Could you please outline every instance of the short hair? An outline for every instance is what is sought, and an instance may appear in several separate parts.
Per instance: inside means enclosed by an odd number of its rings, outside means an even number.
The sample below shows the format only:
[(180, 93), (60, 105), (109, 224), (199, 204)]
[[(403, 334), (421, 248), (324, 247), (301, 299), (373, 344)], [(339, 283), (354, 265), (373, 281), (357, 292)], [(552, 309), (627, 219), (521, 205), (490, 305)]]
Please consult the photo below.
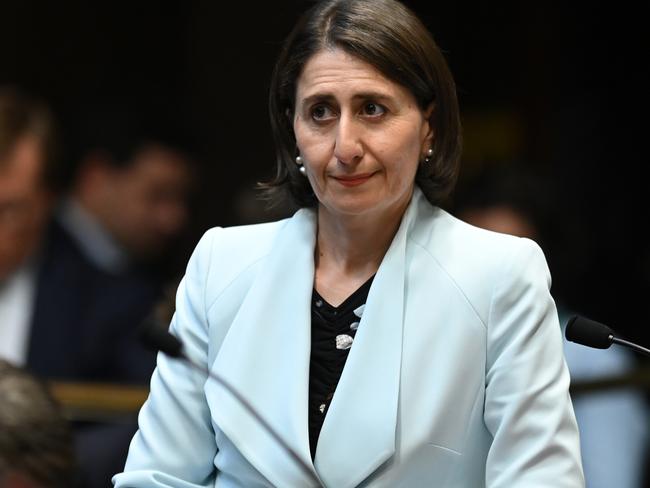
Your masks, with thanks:
[(0, 477), (10, 472), (19, 473), (47, 487), (60, 488), (72, 486), (74, 478), (74, 461), (72, 436), (67, 422), (60, 413), (58, 405), (42, 383), (26, 371), (0, 359)]
[(414, 95), (420, 109), (425, 110), (433, 103), (434, 109), (429, 119), (434, 135), (432, 156), (426, 165), (420, 164), (416, 176), (416, 182), (432, 205), (439, 205), (449, 196), (457, 180), (462, 142), (459, 111), (454, 80), (443, 56), (431, 34), (413, 12), (396, 0), (329, 0), (318, 3), (303, 15), (285, 41), (272, 75), (269, 98), (271, 126), (276, 147), (276, 174), (272, 180), (261, 185), (271, 200), (276, 201), (287, 193), (298, 206), (315, 206), (317, 199), (307, 179), (299, 172), (294, 159), (297, 153), (292, 121), (294, 110), (297, 81), (305, 65), (314, 54), (326, 48), (338, 48), (372, 65), (386, 77), (404, 87)]
[(51, 187), (58, 177), (58, 168), (56, 168), (58, 152), (58, 133), (52, 112), (43, 102), (29, 95), (16, 87), (10, 86), (0, 86), (0, 165), (2, 165), (7, 155), (24, 136), (35, 136), (40, 141), (43, 159), (42, 182)]

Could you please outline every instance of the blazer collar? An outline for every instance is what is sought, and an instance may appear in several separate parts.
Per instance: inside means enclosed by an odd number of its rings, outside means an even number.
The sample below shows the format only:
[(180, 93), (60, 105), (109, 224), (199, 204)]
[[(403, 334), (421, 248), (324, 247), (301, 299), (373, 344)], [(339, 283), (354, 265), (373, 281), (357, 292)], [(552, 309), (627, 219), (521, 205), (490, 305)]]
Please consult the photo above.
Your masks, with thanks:
[[(311, 299), (314, 276), (314, 251), (316, 232), (316, 213), (310, 210), (299, 210), (279, 231), (269, 254), (265, 259), (226, 336), (213, 366), (214, 371), (232, 384), (261, 414), (320, 479), (324, 486), (343, 487), (356, 486), (394, 454), (402, 347), (402, 323), (404, 303), (406, 236), (415, 219), (417, 202), (424, 197), (416, 187), (412, 201), (373, 281), (355, 339), (320, 434), (314, 466), (310, 458), (308, 427), (308, 395), (311, 340)], [(313, 482), (265, 431), (228, 393), (213, 382), (207, 382), (206, 391), (215, 423), (255, 468), (276, 486), (314, 486)]]

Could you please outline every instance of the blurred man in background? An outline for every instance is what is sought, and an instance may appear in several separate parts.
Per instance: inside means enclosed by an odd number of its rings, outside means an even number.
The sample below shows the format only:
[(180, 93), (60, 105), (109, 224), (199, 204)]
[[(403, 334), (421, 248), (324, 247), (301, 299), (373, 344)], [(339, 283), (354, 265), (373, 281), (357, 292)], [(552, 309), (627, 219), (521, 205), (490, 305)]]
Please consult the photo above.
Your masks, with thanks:
[[(164, 300), (165, 287), (170, 276), (166, 273), (169, 255), (187, 222), (189, 193), (193, 177), (189, 146), (176, 128), (144, 109), (116, 103), (111, 105), (89, 106), (68, 131), (68, 156), (74, 167), (68, 191), (58, 207), (50, 230), (47, 248), (51, 265), (47, 271), (49, 305), (38, 311), (43, 325), (48, 322), (48, 310), (66, 305), (68, 322), (74, 322), (74, 316), (83, 315), (86, 329), (94, 330), (79, 356), (83, 358), (82, 379), (147, 384), (155, 363), (155, 354), (142, 349), (136, 339), (136, 329), (153, 311), (160, 300)], [(130, 440), (137, 426), (134, 420), (120, 425), (104, 425), (100, 422), (77, 426), (78, 457), (82, 466), (93, 466), (85, 472), (84, 486), (91, 488), (107, 486), (111, 476), (122, 468)], [(80, 297), (86, 307), (77, 307)]]
[(30, 341), (31, 321), (36, 300), (41, 244), (54, 201), (54, 190), (49, 186), (50, 174), (55, 163), (54, 152), (54, 126), (51, 114), (44, 105), (31, 99), (14, 88), (0, 86), (0, 318), (0, 356), (18, 364), (26, 363)]
[[(69, 381), (147, 384), (155, 363), (155, 354), (143, 348), (136, 339), (136, 329), (161, 299), (168, 276), (163, 271), (169, 251), (187, 221), (187, 201), (192, 175), (190, 159), (181, 140), (173, 130), (159, 129), (160, 124), (145, 122), (139, 111), (93, 111), (79, 119), (80, 125), (67, 133), (75, 136), (65, 142), (76, 151), (67, 151), (77, 170), (71, 175), (54, 156), (56, 142), (54, 119), (44, 105), (16, 89), (2, 88), (0, 92), (0, 318), (0, 357), (25, 366), (40, 378)], [(101, 419), (73, 423), (82, 487), (87, 488), (109, 486), (110, 475), (122, 468), (129, 442), (136, 428), (135, 419), (108, 424)]]
[(192, 180), (192, 169), (189, 145), (182, 135), (180, 129), (157, 114), (147, 113), (147, 108), (133, 107), (117, 102), (108, 106), (103, 105), (87, 108), (88, 114), (78, 117), (78, 128), (72, 129), (69, 155), (75, 168), (70, 195), (59, 215), (64, 226), (80, 245), (88, 258), (100, 268), (112, 274), (119, 274), (127, 269), (152, 263), (161, 264), (159, 260), (186, 224), (188, 194)]
[[(154, 355), (140, 347), (134, 339), (134, 329), (147, 314), (158, 296), (156, 285), (151, 279), (125, 273), (111, 274), (87, 259), (82, 246), (91, 235), (79, 235), (80, 240), (74, 240), (52, 216), (57, 200), (59, 167), (55, 154), (56, 140), (54, 119), (46, 106), (17, 89), (5, 87), (0, 90), (0, 315), (0, 356), (18, 365), (25, 365), (40, 377), (70, 380), (100, 380), (146, 382), (153, 367)], [(125, 201), (133, 200), (139, 196), (120, 194)], [(121, 211), (127, 203), (123, 201), (116, 211)]]
[[(154, 366), (154, 355), (140, 346), (135, 338), (137, 328), (161, 297), (168, 276), (164, 274), (166, 253), (183, 229), (187, 219), (187, 202), (191, 179), (190, 159), (174, 131), (136, 109), (113, 106), (88, 109), (88, 113), (77, 117), (77, 124), (67, 128), (67, 156), (75, 171), (67, 177), (69, 188), (57, 208), (44, 245), (39, 297), (32, 323), (35, 333), (46, 339), (32, 345), (30, 366), (40, 375), (88, 381), (116, 381), (146, 384)], [(58, 360), (55, 366), (46, 358), (54, 343), (67, 351), (67, 361)]]

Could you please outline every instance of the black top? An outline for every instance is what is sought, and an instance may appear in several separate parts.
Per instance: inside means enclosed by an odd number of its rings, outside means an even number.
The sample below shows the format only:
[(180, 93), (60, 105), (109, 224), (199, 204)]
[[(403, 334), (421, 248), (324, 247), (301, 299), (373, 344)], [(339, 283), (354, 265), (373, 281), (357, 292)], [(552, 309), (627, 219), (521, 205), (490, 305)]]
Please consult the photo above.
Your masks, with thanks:
[(309, 434), (311, 455), (314, 459), (319, 435), (331, 401), (340, 378), (360, 321), (374, 275), (339, 306), (335, 307), (326, 302), (314, 288), (312, 298), (311, 350), (310, 367), (309, 398)]

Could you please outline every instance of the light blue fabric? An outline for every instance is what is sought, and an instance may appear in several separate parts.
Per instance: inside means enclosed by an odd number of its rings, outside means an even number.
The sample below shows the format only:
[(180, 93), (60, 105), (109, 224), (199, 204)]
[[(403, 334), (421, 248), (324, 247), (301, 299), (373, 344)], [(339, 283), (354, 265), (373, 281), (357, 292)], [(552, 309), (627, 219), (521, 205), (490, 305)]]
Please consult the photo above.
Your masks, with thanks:
[[(310, 459), (307, 414), (310, 342), (310, 300), (313, 281), (316, 217), (313, 211), (301, 210), (291, 219), (275, 223), (209, 231), (199, 243), (177, 295), (177, 311), (171, 327), (185, 343), (189, 355), (233, 383), (308, 464), (324, 486), (342, 488), (357, 486), (372, 487), (583, 487), (578, 434), (568, 393), (569, 375), (563, 358), (561, 333), (554, 304), (549, 292), (550, 278), (542, 252), (534, 242), (474, 228), (431, 206), (418, 188), (372, 284), (361, 323), (322, 429), (313, 465)], [(140, 414), (140, 430), (132, 442), (125, 472), (114, 477), (116, 487), (306, 487), (315, 485), (264, 430), (217, 384), (160, 355), (149, 397)]]

